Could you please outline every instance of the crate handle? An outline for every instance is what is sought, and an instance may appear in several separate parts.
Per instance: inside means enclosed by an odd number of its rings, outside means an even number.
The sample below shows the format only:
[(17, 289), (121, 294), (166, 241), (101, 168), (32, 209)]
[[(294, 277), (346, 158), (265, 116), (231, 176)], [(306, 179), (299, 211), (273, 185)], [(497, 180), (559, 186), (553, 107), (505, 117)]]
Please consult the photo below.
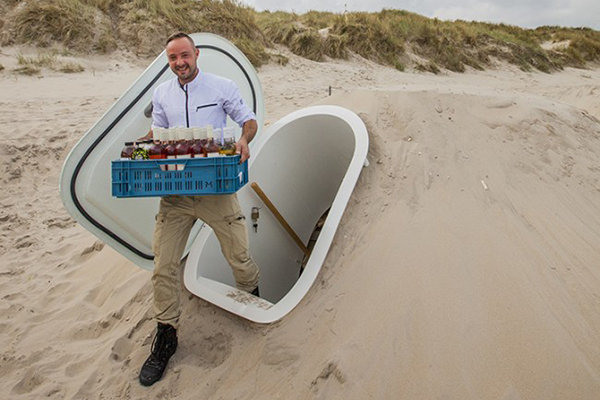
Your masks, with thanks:
[(167, 171), (167, 165), (177, 165), (177, 171), (183, 171), (187, 165), (188, 160), (190, 159), (163, 159), (159, 160), (152, 160), (155, 162), (155, 166), (159, 167), (162, 171)]

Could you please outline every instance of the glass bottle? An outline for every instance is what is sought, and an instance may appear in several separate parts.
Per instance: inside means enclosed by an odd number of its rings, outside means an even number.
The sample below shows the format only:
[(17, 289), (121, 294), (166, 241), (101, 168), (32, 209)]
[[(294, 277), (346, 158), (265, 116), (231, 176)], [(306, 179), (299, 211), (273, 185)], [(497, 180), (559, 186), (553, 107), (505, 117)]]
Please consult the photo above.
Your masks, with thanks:
[(212, 157), (219, 156), (220, 147), (217, 141), (214, 137), (214, 133), (212, 125), (207, 125), (207, 143), (205, 147), (207, 153), (207, 157)]
[(166, 158), (165, 150), (162, 144), (162, 138), (164, 129), (156, 127), (157, 128), (153, 128), (153, 139), (150, 144), (149, 151), (149, 159), (162, 159)]
[(192, 154), (192, 149), (190, 145), (191, 139), (190, 132), (189, 128), (179, 128), (179, 135), (178, 140), (176, 146), (176, 158), (179, 159), (191, 158), (193, 153)]
[(230, 156), (236, 155), (236, 148), (235, 131), (233, 127), (227, 127), (222, 130), (222, 134), (220, 154)]
[(149, 159), (162, 159), (166, 158), (166, 155), (163, 146), (159, 143), (161, 142), (152, 142), (150, 145), (148, 152), (149, 152)]
[[(176, 159), (176, 143), (175, 145), (177, 130), (176, 132), (176, 128), (170, 128), (166, 130), (168, 140), (167, 144), (165, 148), (165, 153), (166, 159)], [(166, 171), (173, 171), (177, 169), (176, 164), (170, 164), (166, 166)]]
[(133, 151), (135, 150), (134, 142), (125, 142), (125, 144), (122, 150), (121, 151), (121, 157), (120, 155), (121, 160), (131, 160)]
[(194, 154), (193, 157), (197, 158), (200, 157), (206, 157), (206, 153), (204, 145), (205, 141), (202, 140), (206, 138), (206, 129), (197, 127), (198, 128), (193, 128), (193, 135), (192, 150)]

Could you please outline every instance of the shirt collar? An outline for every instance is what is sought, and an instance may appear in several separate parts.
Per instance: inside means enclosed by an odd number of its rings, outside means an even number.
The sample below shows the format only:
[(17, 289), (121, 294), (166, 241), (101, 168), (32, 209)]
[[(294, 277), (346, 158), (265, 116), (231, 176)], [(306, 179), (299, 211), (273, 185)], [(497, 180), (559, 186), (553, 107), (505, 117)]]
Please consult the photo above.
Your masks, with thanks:
[(192, 87), (192, 88), (197, 86), (200, 85), (203, 79), (203, 75), (204, 75), (201, 69), (199, 67), (198, 69), (198, 73), (194, 79), (190, 82), (182, 86), (176, 77), (178, 86), (183, 89), (187, 86), (188, 88)]

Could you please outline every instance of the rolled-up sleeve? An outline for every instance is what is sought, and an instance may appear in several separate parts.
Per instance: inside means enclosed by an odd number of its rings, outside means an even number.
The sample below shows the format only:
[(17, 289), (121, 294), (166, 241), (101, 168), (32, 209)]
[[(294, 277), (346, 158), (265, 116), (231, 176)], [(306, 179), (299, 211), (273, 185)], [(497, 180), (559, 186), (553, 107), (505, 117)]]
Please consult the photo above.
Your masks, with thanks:
[(168, 123), (168, 119), (165, 112), (160, 100), (161, 95), (160, 94), (160, 90), (155, 90), (153, 94), (152, 103), (153, 108), (152, 113), (152, 127), (168, 128), (169, 127)]
[(223, 102), (223, 106), (225, 111), (230, 117), (233, 121), (234, 120), (241, 128), (246, 121), (256, 119), (254, 112), (248, 106), (243, 99), (237, 87), (233, 81), (227, 83), (227, 88), (225, 92), (225, 98)]

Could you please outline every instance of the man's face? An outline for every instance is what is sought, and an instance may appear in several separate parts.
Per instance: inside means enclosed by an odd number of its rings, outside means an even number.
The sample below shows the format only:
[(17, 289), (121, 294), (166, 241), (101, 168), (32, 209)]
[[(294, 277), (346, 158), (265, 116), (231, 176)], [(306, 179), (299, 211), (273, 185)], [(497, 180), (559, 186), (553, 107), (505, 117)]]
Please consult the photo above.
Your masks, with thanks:
[(197, 59), (200, 51), (194, 47), (187, 38), (183, 38), (178, 38), (171, 41), (167, 45), (166, 52), (170, 68), (178, 77), (181, 84), (185, 84), (190, 82), (195, 78), (197, 70)]

